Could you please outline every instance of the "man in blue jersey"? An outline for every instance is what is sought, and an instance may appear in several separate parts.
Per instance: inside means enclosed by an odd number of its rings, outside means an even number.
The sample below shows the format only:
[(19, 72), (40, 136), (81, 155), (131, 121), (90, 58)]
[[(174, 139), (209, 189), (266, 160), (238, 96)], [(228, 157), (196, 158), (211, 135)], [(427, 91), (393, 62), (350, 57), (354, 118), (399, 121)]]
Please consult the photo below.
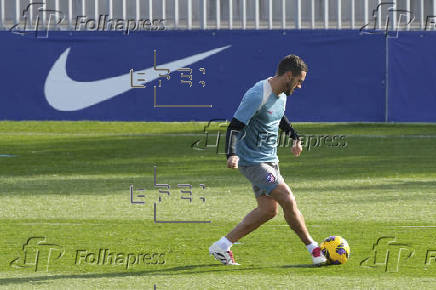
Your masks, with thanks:
[(242, 221), (230, 232), (212, 245), (208, 252), (224, 265), (237, 265), (230, 249), (233, 244), (269, 220), (276, 216), (279, 204), (283, 209), (285, 220), (306, 246), (312, 258), (312, 262), (317, 265), (324, 264), (326, 260), (319, 248), (318, 243), (313, 240), (308, 231), (303, 216), (297, 206), (293, 193), (280, 174), (278, 163), (277, 150), (278, 128), (282, 129), (285, 133), (293, 139), (292, 153), (296, 156), (300, 155), (302, 151), (301, 140), (284, 114), (287, 97), (291, 95), (295, 88), (300, 88), (306, 76), (308, 68), (302, 59), (295, 55), (288, 55), (279, 63), (276, 75), (267, 79), (258, 82), (246, 92), (227, 130), (226, 139), (227, 167), (232, 168), (239, 168), (240, 172), (251, 182), (254, 191), (258, 206), (244, 217)]

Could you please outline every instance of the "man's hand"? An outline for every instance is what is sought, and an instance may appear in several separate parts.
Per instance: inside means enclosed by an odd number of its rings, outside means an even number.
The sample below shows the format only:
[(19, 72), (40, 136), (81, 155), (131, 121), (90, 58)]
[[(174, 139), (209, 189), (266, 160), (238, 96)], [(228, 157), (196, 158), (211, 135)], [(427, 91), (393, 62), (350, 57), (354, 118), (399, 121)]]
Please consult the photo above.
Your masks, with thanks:
[(293, 141), (293, 145), (291, 149), (291, 151), (294, 155), (294, 156), (298, 157), (301, 153), (303, 149), (302, 148), (301, 144), (301, 140), (298, 140), (294, 139)]
[(230, 168), (238, 168), (238, 165), (239, 157), (235, 155), (231, 156), (227, 159), (227, 167)]

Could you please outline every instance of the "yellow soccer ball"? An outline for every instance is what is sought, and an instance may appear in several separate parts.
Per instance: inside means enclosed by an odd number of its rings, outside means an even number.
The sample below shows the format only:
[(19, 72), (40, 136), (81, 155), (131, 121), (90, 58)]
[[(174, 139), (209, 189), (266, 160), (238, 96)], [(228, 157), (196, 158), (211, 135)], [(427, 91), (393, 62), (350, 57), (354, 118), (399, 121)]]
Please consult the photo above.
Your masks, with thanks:
[(329, 264), (333, 264), (337, 265), (346, 263), (348, 261), (350, 254), (350, 248), (347, 241), (343, 237), (339, 236), (329, 236), (320, 244), (320, 248), (322, 252), (327, 259)]

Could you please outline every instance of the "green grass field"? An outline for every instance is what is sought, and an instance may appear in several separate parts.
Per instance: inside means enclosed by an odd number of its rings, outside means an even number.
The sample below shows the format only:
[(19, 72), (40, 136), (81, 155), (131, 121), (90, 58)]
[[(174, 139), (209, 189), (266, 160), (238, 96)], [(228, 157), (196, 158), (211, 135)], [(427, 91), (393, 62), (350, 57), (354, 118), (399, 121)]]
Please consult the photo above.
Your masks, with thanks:
[[(198, 138), (200, 147), (204, 145), (203, 123), (41, 122), (0, 122), (0, 287), (13, 289), (26, 288), (79, 289), (83, 288), (194, 289), (323, 289), (330, 288), (435, 289), (436, 277), (436, 125), (422, 124), (339, 124), (298, 123), (294, 125), (300, 133), (316, 135), (345, 135), (346, 147), (323, 146), (304, 151), (298, 159), (292, 156), (288, 147), (279, 148), (281, 173), (293, 191), (313, 237), (319, 241), (330, 235), (343, 235), (351, 246), (351, 256), (347, 264), (339, 266), (310, 267), (311, 260), (304, 246), (284, 222), (282, 213), (232, 247), (239, 266), (223, 266), (208, 255), (208, 247), (237, 224), (256, 204), (248, 181), (236, 170), (226, 169), (224, 156), (211, 147), (206, 150), (194, 150), (191, 146)], [(154, 166), (157, 166), (157, 183), (170, 185), (170, 195), (157, 191), (165, 189), (154, 187)], [(179, 184), (192, 184), (192, 201), (180, 197), (190, 197)], [(158, 221), (212, 221), (208, 223), (154, 223), (155, 216)], [(134, 186), (133, 197), (136, 204), (131, 203), (130, 185)], [(379, 245), (372, 248), (380, 237)]]

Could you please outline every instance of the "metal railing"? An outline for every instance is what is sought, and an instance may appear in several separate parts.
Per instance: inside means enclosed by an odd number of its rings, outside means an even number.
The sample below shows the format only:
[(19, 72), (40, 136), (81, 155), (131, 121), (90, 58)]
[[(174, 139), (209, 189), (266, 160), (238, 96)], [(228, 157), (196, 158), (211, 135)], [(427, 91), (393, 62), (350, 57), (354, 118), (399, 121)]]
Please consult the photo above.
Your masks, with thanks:
[[(5, 30), (16, 24), (34, 26), (37, 19), (42, 27), (53, 29), (69, 30), (76, 27), (80, 16), (87, 16), (83, 20), (97, 20), (106, 14), (108, 19), (127, 21), (131, 19), (137, 21), (148, 20), (147, 25), (137, 29), (145, 29), (154, 24), (153, 20), (163, 20), (166, 29), (329, 29), (358, 29), (367, 24), (366, 28), (385, 29), (387, 21), (392, 29), (398, 25), (399, 29), (413, 29), (417, 30), (430, 29), (435, 29), (436, 15), (436, 0), (285, 0), (137, 0), (0, 0), (0, 29)], [(91, 30), (83, 22), (83, 29)]]

